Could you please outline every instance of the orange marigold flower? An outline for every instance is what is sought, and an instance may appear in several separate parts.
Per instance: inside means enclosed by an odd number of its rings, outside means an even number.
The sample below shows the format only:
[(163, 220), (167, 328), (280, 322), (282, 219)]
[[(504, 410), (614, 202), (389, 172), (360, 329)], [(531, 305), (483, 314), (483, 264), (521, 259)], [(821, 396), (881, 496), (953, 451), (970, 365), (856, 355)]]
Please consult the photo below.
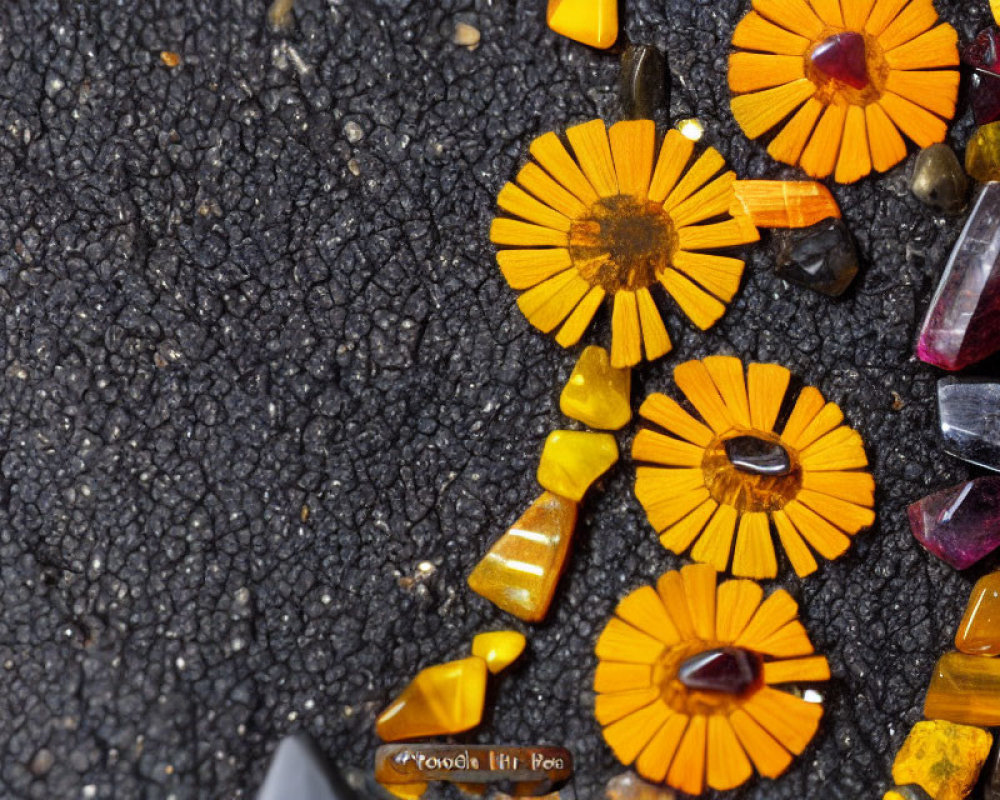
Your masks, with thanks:
[(672, 398), (652, 393), (640, 407), (640, 415), (663, 431), (647, 427), (639, 431), (633, 443), (632, 458), (650, 465), (637, 467), (636, 494), (664, 547), (680, 554), (693, 545), (690, 557), (725, 571), (731, 560), (732, 574), (766, 579), (777, 575), (777, 563), (771, 530), (772, 522), (788, 559), (799, 576), (806, 576), (818, 568), (810, 546), (826, 559), (835, 559), (850, 547), (850, 537), (873, 523), (874, 486), (860, 434), (843, 424), (842, 410), (810, 385), (801, 391), (779, 434), (775, 430), (791, 378), (788, 369), (775, 364), (751, 363), (745, 377), (742, 363), (734, 357), (715, 356), (680, 364), (674, 371), (675, 383), (704, 421), (699, 420)]
[(705, 785), (721, 791), (739, 786), (752, 776), (754, 767), (765, 777), (778, 777), (810, 742), (818, 729), (823, 707), (777, 689), (772, 685), (827, 680), (831, 676), (826, 658), (815, 654), (807, 633), (797, 618), (798, 604), (781, 588), (764, 599), (760, 585), (742, 578), (717, 585), (717, 571), (709, 565), (692, 565), (661, 575), (655, 588), (646, 585), (624, 597), (600, 636), (595, 649), (599, 660), (594, 681), (596, 718), (603, 728), (604, 738), (622, 763), (632, 765), (646, 780), (663, 781), (688, 794), (699, 794)]
[(531, 324), (546, 333), (559, 329), (555, 339), (566, 348), (578, 342), (607, 296), (613, 298), (611, 360), (614, 367), (634, 366), (645, 356), (650, 361), (670, 351), (671, 343), (650, 288), (660, 284), (698, 328), (709, 329), (722, 315), (739, 286), (744, 264), (737, 258), (703, 252), (758, 241), (758, 231), (745, 212), (732, 216), (734, 172), (724, 170), (724, 158), (708, 147), (689, 167), (695, 144), (676, 130), (668, 132), (656, 156), (656, 128), (651, 120), (623, 121), (606, 128), (600, 119), (569, 128), (565, 133), (575, 160), (555, 133), (547, 133), (531, 142), (530, 151), (533, 158), (497, 196), (498, 207), (512, 216), (498, 216), (491, 225), (490, 240), (502, 247), (497, 254), (498, 265), (512, 288), (523, 291), (517, 303)]
[(944, 140), (948, 121), (954, 116), (960, 75), (954, 68), (959, 63), (956, 30), (946, 23), (940, 24), (931, 0), (753, 0), (753, 9), (737, 24), (732, 41), (736, 49), (729, 61), (729, 86), (735, 95), (731, 103), (734, 116), (749, 138), (757, 138), (790, 117), (767, 149), (776, 160), (801, 167), (812, 177), (834, 176), (838, 182), (851, 183), (875, 170), (886, 171), (906, 157), (906, 147), (900, 131), (922, 148)]

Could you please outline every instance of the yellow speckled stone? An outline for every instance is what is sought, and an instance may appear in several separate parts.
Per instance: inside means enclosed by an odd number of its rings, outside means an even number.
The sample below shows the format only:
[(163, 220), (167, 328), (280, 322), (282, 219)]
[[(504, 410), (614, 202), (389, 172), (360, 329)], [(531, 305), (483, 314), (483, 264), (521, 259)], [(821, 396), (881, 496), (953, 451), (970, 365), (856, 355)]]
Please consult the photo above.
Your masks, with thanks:
[(428, 786), (428, 782), (418, 782), (420, 783), (400, 784), (393, 784), (383, 785), (383, 788), (390, 794), (402, 800), (419, 800), (427, 790)]
[(571, 39), (597, 48), (606, 49), (613, 45), (618, 35), (618, 0), (549, 0), (547, 8), (547, 19), (549, 27), (556, 32)]
[(1000, 122), (994, 122), (979, 127), (967, 145), (965, 159), (966, 172), (974, 179), (983, 183), (1000, 180)]
[(484, 705), (488, 670), (485, 661), (477, 656), (466, 658), (422, 669), (411, 682), (379, 716), (376, 722), (376, 733), (386, 742), (422, 737), (458, 733), (476, 726), (481, 720)]
[(526, 645), (526, 639), (522, 633), (511, 630), (504, 630), (479, 634), (474, 637), (472, 644), (472, 655), (480, 657), (485, 661), (490, 672), (494, 674), (498, 673), (514, 662), (522, 653)]
[(564, 414), (593, 428), (608, 430), (619, 430), (631, 420), (630, 394), (630, 368), (619, 369), (611, 367), (609, 354), (603, 347), (589, 346), (584, 350), (560, 396), (560, 408)]
[(920, 786), (914, 785), (900, 787), (894, 787), (886, 792), (883, 796), (883, 800), (934, 800)]
[(955, 636), (955, 642), (957, 649), (964, 653), (976, 655), (993, 656), (1000, 654), (1000, 572), (994, 572), (979, 579), (973, 589), (964, 616)]
[(914, 726), (897, 755), (893, 765), (893, 779), (898, 785), (917, 784), (936, 800), (963, 800), (974, 786), (992, 745), (992, 734), (979, 728), (937, 720), (919, 722)]
[(592, 483), (618, 461), (618, 448), (614, 437), (610, 434), (561, 430), (556, 430), (547, 437), (537, 472), (537, 480), (547, 490), (561, 496), (580, 501)]
[(545, 491), (496, 543), (476, 566), (468, 578), (470, 588), (502, 609), (527, 622), (541, 621), (546, 615), (565, 562), (577, 518), (577, 502)]

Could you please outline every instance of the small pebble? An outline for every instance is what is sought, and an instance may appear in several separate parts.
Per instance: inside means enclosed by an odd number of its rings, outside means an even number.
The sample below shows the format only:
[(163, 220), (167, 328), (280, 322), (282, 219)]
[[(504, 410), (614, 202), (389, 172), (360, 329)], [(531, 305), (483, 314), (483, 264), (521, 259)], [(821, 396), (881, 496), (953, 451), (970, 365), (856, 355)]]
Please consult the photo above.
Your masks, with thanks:
[(43, 776), (48, 773), (54, 763), (54, 757), (50, 750), (43, 748), (36, 752), (29, 765), (29, 769), (34, 776), (39, 777)]
[(622, 53), (619, 89), (623, 110), (626, 117), (636, 119), (652, 119), (658, 110), (662, 111), (666, 109), (667, 70), (665, 57), (655, 46), (629, 44)]
[(347, 138), (350, 143), (357, 143), (363, 138), (364, 132), (360, 125), (353, 121), (348, 121), (344, 126), (344, 132)]
[(181, 60), (178, 53), (170, 51), (161, 51), (160, 56), (162, 63), (169, 68), (174, 68), (179, 66)]
[(677, 130), (688, 139), (697, 142), (704, 136), (704, 127), (700, 120), (696, 118), (691, 118), (680, 120), (676, 125)]
[(290, 30), (294, 23), (294, 18), (291, 12), (294, 4), (294, 0), (273, 0), (267, 11), (267, 17), (269, 26), (276, 32), (286, 32)]
[(926, 205), (948, 214), (960, 213), (967, 205), (968, 182), (965, 173), (954, 152), (947, 144), (938, 143), (920, 151), (915, 160), (910, 183), (911, 192)]
[(608, 800), (675, 800), (675, 793), (666, 787), (646, 782), (633, 772), (626, 772), (614, 777), (606, 784), (604, 797)]
[(453, 44), (466, 47), (473, 51), (479, 45), (481, 36), (480, 31), (475, 27), (467, 23), (461, 22), (456, 22), (452, 37)]
[(845, 291), (858, 273), (859, 265), (855, 244), (849, 230), (841, 219), (829, 218), (806, 228), (783, 230), (775, 230), (773, 235), (776, 261), (776, 274), (783, 279), (832, 297), (837, 297)]

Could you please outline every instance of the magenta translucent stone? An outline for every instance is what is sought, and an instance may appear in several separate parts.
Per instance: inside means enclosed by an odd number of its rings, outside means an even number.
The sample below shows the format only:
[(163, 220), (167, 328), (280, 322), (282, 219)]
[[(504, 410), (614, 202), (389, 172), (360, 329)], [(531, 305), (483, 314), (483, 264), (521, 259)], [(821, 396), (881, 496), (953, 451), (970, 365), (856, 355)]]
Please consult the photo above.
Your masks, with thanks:
[(908, 515), (913, 535), (929, 552), (959, 570), (966, 569), (1000, 547), (1000, 475), (981, 478), (949, 488), (926, 497), (908, 507)]
[(681, 665), (678, 672), (678, 679), (689, 689), (718, 692), (735, 695), (741, 695), (760, 684), (763, 667), (762, 660), (759, 654), (739, 647), (723, 647), (702, 652), (688, 658)]
[(1000, 29), (990, 27), (980, 32), (976, 38), (962, 49), (962, 61), (975, 68), (969, 84), (969, 96), (975, 123), (981, 125), (1000, 120)]
[(983, 359), (1000, 349), (1000, 183), (988, 183), (983, 187), (962, 233), (956, 243), (921, 328), (916, 350), (919, 359), (947, 370), (958, 370)]
[(997, 72), (997, 66), (1000, 59), (1000, 29), (994, 28), (988, 28), (981, 31), (974, 40), (966, 45), (962, 50), (962, 60), (967, 64), (977, 69), (992, 72)]
[(853, 32), (844, 32), (826, 38), (815, 47), (810, 55), (811, 64), (825, 76), (832, 78), (859, 90), (866, 88), (869, 83), (866, 48), (863, 35)]

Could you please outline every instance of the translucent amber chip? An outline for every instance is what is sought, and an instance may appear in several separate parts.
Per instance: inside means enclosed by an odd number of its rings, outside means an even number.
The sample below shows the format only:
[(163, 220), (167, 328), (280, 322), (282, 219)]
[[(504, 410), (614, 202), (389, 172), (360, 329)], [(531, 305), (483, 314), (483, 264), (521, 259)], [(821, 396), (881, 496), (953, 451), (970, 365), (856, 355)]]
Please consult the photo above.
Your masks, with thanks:
[(611, 434), (560, 430), (551, 433), (546, 440), (537, 473), (538, 482), (550, 492), (578, 501), (582, 499), (588, 487), (618, 461), (618, 451), (615, 439)]
[(810, 226), (827, 218), (841, 218), (841, 212), (837, 203), (828, 189), (820, 183), (808, 181), (788, 181), (747, 180), (733, 182), (735, 197), (730, 213), (748, 215), (755, 225), (761, 227), (784, 228), (800, 228)]
[(605, 49), (614, 44), (618, 35), (618, 0), (549, 0), (547, 10), (547, 21), (550, 28), (554, 31), (573, 40), (598, 48)]
[(956, 634), (955, 641), (957, 649), (966, 654), (992, 656), (1000, 654), (1000, 572), (995, 572), (981, 578), (974, 586), (964, 616)]
[(618, 430), (631, 420), (630, 396), (630, 370), (626, 368), (618, 369), (611, 367), (609, 354), (603, 347), (589, 346), (584, 350), (560, 396), (560, 408), (564, 414), (593, 428), (608, 430)]
[(481, 658), (485, 661), (490, 672), (494, 674), (498, 673), (514, 662), (521, 654), (525, 648), (526, 642), (524, 635), (517, 631), (508, 630), (483, 633), (478, 635), (474, 639), (472, 645), (472, 654)]
[(940, 657), (926, 695), (924, 714), (929, 719), (945, 720), (956, 723), (990, 727), (1000, 725), (1000, 660), (952, 652)]

